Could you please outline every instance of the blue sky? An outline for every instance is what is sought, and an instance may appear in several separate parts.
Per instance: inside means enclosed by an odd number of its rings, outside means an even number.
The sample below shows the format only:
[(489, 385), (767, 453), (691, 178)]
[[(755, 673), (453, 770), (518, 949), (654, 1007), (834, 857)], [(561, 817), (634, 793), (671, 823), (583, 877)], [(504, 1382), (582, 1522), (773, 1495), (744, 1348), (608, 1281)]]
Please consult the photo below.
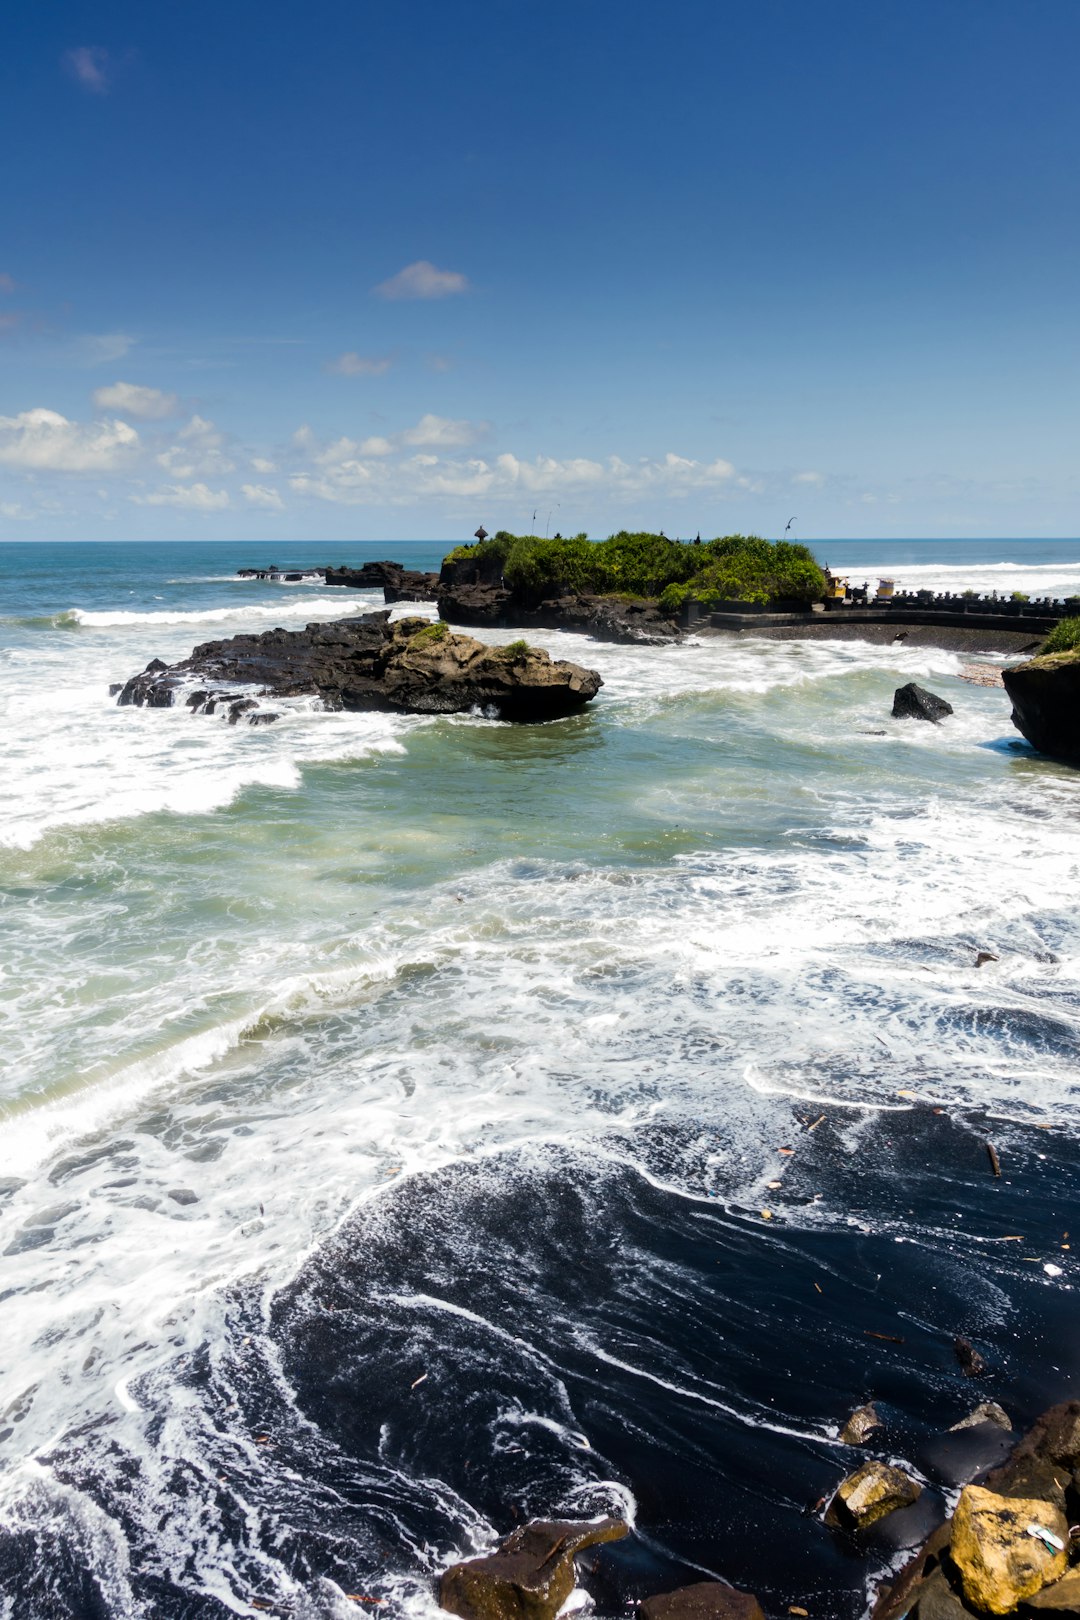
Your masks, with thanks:
[(1071, 0), (682, 0), (448, 0), (136, 3), (67, 1), (8, 10), (0, 67), (0, 538), (451, 538), (485, 525), (570, 531), (662, 526), (668, 533), (779, 532), (792, 514), (800, 536), (1078, 535), (1080, 526), (1080, 5)]

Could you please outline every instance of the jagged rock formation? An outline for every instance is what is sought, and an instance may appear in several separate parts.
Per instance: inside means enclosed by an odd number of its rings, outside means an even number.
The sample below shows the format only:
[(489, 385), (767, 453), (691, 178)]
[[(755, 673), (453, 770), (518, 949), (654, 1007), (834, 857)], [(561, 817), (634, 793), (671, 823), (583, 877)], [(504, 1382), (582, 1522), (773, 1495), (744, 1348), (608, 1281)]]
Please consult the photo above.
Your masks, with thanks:
[(310, 625), (298, 632), (276, 630), (200, 644), (187, 659), (170, 667), (155, 659), (122, 687), (117, 700), (121, 706), (172, 707), (183, 687), (199, 683), (185, 698), (189, 707), (208, 714), (227, 706), (231, 724), (244, 717), (252, 724), (266, 723), (270, 715), (257, 704), (260, 697), (317, 696), (331, 709), (386, 710), (413, 713), (451, 713), (491, 707), (503, 719), (537, 721), (558, 718), (581, 708), (603, 685), (598, 673), (566, 661), (553, 661), (546, 652), (519, 642), (506, 647), (489, 647), (471, 637), (452, 634), (444, 624), (411, 618), (391, 625), (388, 612), (338, 622)]

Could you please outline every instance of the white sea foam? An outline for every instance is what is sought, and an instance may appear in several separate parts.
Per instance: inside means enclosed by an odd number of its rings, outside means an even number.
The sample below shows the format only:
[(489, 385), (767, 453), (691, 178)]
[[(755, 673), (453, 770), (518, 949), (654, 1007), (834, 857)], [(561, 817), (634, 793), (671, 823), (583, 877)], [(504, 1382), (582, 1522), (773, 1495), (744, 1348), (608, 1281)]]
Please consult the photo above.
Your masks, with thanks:
[(898, 590), (928, 589), (940, 592), (962, 592), (969, 589), (1006, 596), (1017, 589), (1031, 596), (1057, 599), (1080, 594), (1080, 555), (1074, 560), (1043, 564), (1010, 561), (954, 564), (938, 563), (917, 564), (899, 563), (892, 567), (881, 564), (858, 564), (836, 568), (836, 572), (856, 584), (866, 580), (873, 586), (881, 575), (892, 577)]
[[(608, 647), (568, 633), (544, 636), (552, 652), (599, 668), (607, 684), (587, 718), (522, 732), (472, 716), (444, 722), (287, 709), (278, 725), (257, 731), (178, 711), (118, 710), (105, 691), (153, 653), (172, 660), (191, 649), (190, 620), (176, 620), (136, 647), (126, 620), (87, 636), (39, 637), (3, 667), (5, 907), (0, 913), (5, 1174), (20, 1181), (0, 1211), (0, 1291), (14, 1289), (0, 1371), (0, 1410), (25, 1400), (5, 1453), (18, 1463), (104, 1413), (142, 1467), (150, 1505), (175, 1454), (199, 1469), (180, 1392), (165, 1435), (147, 1441), (145, 1378), (171, 1358), (224, 1337), (224, 1285), (241, 1276), (273, 1290), (349, 1212), (409, 1176), (467, 1160), (499, 1168), (506, 1149), (553, 1142), (613, 1163), (627, 1158), (676, 1193), (761, 1200), (762, 1180), (785, 1174), (770, 1145), (787, 1141), (800, 1099), (813, 1098), (857, 1125), (868, 1109), (979, 1103), (1007, 1118), (1066, 1123), (1076, 1109), (1080, 942), (1075, 919), (1077, 778), (1002, 744), (1010, 732), (1005, 693), (960, 686), (952, 653), (848, 643), (702, 640), (673, 648)], [(893, 686), (933, 678), (958, 707), (946, 727), (906, 726), (887, 716)], [(202, 1545), (198, 1579), (231, 1602), (229, 1548)], [(573, 1415), (521, 1412), (518, 1432), (548, 1422), (587, 1457), (588, 1427)], [(1076, 1272), (1056, 1253), (1045, 1286), (1069, 1286)], [(813, 1206), (790, 1217), (827, 1225), (847, 1213)], [(548, 755), (557, 762), (544, 791), (529, 784)], [(418, 1616), (425, 1600), (405, 1581), (400, 1590)], [(992, 949), (999, 961), (976, 971), (975, 948)], [(27, 1473), (7, 1488), (26, 1508)], [(291, 1579), (266, 1556), (279, 1594)]]
[(218, 607), (189, 610), (177, 608), (154, 610), (94, 610), (72, 607), (56, 617), (57, 626), (67, 624), (95, 630), (124, 628), (149, 629), (159, 626), (189, 626), (237, 624), (237, 630), (249, 625), (277, 622), (282, 616), (303, 618), (342, 617), (371, 612), (374, 604), (382, 606), (382, 592), (349, 591), (332, 597), (322, 596), (277, 599), (270, 603), (245, 601)]

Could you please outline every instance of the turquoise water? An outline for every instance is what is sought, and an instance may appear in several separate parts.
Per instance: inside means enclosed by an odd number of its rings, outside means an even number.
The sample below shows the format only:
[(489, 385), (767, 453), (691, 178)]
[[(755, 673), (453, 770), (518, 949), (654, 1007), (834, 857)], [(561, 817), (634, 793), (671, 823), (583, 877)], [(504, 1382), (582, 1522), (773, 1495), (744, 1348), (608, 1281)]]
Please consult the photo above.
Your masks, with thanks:
[[(516, 1154), (559, 1151), (643, 1177), (686, 1206), (709, 1197), (753, 1211), (782, 1200), (786, 1163), (775, 1156), (809, 1108), (843, 1118), (853, 1135), (893, 1109), (987, 1110), (1005, 1135), (1047, 1125), (1073, 1141), (1080, 1031), (1079, 774), (1035, 756), (1011, 726), (1005, 692), (966, 684), (955, 654), (853, 643), (699, 640), (668, 648), (622, 648), (552, 633), (549, 650), (600, 670), (606, 685), (586, 714), (538, 728), (484, 720), (328, 714), (297, 700), (274, 727), (250, 731), (180, 711), (119, 710), (107, 691), (156, 656), (175, 660), (204, 638), (377, 608), (375, 594), (235, 579), (239, 566), (357, 563), (378, 555), (436, 568), (443, 546), (250, 545), (0, 546), (0, 708), (6, 765), (0, 791), (0, 1293), (8, 1303), (0, 1375), (1, 1520), (47, 1511), (100, 1583), (108, 1614), (233, 1612), (253, 1578), (234, 1523), (203, 1502), (197, 1576), (182, 1569), (180, 1522), (163, 1530), (155, 1596), (132, 1573), (139, 1526), (165, 1516), (171, 1468), (206, 1455), (183, 1418), (201, 1403), (173, 1366), (223, 1341), (239, 1295), (257, 1320), (358, 1210), (382, 1210), (422, 1185), (446, 1229), (467, 1234), (475, 1217), (440, 1202), (441, 1178), (483, 1161), (498, 1197), (521, 1172)], [(1080, 588), (1080, 542), (832, 542), (817, 554), (856, 577), (1058, 595)], [(460, 1486), (439, 1532), (412, 1530), (387, 1553), (395, 1600), (423, 1613), (424, 1535), (484, 1538), (494, 1510)], [(70, 1461), (94, 1432), (140, 1463), (141, 1507), (118, 1509), (100, 1458), (86, 1477)], [(892, 722), (892, 690), (911, 678), (932, 685), (957, 711), (941, 729)], [(1072, 1289), (1073, 1261), (1059, 1244), (1000, 1259), (998, 1290), (1037, 1263), (1046, 1290)], [(828, 1189), (787, 1210), (793, 1230), (845, 1232), (851, 1207)], [(545, 1511), (566, 1511), (582, 1481), (539, 1463), (532, 1488)], [(258, 1568), (278, 1600), (297, 1603), (297, 1569), (266, 1546)], [(971, 1284), (986, 1330), (1009, 1317), (985, 1279)], [(433, 1514), (435, 1460), (417, 1456), (409, 1478)], [(543, 1421), (577, 1434), (584, 1419), (536, 1394)], [(609, 1499), (633, 1505), (637, 1481), (623, 1469), (606, 1476)], [(894, 1219), (867, 1197), (860, 1230), (884, 1235)], [(177, 1592), (222, 1605), (182, 1611)], [(316, 1614), (340, 1612), (320, 1585)]]

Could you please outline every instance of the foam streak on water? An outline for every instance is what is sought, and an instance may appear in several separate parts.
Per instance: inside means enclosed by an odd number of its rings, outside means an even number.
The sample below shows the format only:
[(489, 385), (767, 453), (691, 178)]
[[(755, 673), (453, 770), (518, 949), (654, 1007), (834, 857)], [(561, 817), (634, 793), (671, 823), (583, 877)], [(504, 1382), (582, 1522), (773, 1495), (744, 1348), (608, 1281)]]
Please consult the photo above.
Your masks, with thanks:
[[(870, 1393), (889, 1411), (889, 1446), (944, 1489), (930, 1437), (965, 1410), (951, 1334), (968, 1331), (994, 1360), (994, 1393), (1021, 1417), (1069, 1386), (1075, 1265), (1063, 1236), (1077, 1189), (1074, 1125), (1080, 1045), (1080, 775), (1036, 757), (1010, 728), (1005, 693), (963, 684), (953, 654), (848, 643), (699, 642), (663, 649), (616, 648), (552, 633), (550, 651), (600, 668), (606, 684), (588, 713), (548, 727), (516, 728), (483, 719), (329, 715), (301, 702), (258, 731), (179, 711), (117, 710), (107, 685), (206, 636), (370, 606), (230, 577), (220, 558), (172, 553), (30, 584), (25, 571), (0, 666), (6, 759), (0, 834), (0, 1287), (5, 1315), (0, 1381), (0, 1614), (220, 1617), (266, 1602), (281, 1614), (355, 1614), (351, 1591), (430, 1616), (430, 1574), (528, 1513), (624, 1512), (637, 1524), (633, 1550), (596, 1563), (589, 1588), (601, 1614), (706, 1570), (752, 1586), (777, 1608), (815, 1593), (814, 1615), (858, 1616), (867, 1577), (806, 1509), (837, 1479), (837, 1425)], [(892, 688), (915, 677), (949, 698), (957, 713), (940, 728), (891, 721)], [(986, 1170), (990, 1135), (1007, 1170), (999, 1183)]]

